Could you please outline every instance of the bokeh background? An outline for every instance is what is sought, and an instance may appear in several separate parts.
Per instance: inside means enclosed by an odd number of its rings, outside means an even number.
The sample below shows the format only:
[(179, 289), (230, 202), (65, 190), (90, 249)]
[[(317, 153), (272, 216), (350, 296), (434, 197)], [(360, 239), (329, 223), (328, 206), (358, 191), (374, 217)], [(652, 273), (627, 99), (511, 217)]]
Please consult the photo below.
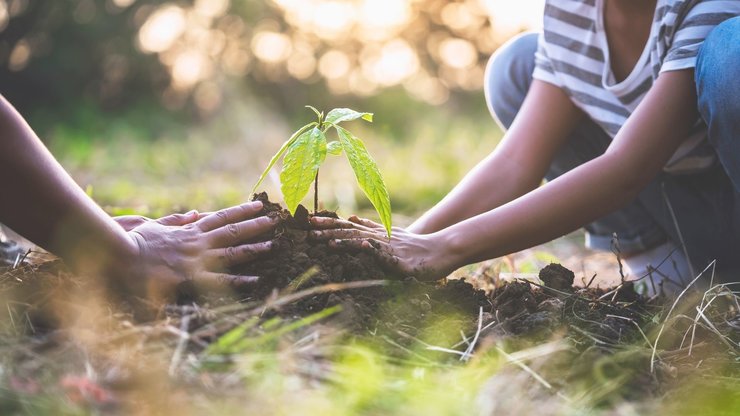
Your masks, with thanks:
[[(375, 124), (350, 126), (364, 139), (385, 177), (400, 224), (432, 206), (479, 160), (495, 146), (501, 134), (487, 112), (482, 92), (483, 72), (488, 58), (501, 44), (521, 31), (538, 28), (543, 0), (197, 0), (177, 1), (131, 0), (0, 0), (0, 90), (20, 111), (82, 187), (113, 214), (134, 213), (153, 215), (183, 209), (210, 210), (249, 199), (251, 187), (271, 156), (291, 133), (314, 116), (304, 105), (325, 109), (346, 106), (375, 113)], [(373, 214), (344, 160), (336, 158), (321, 171), (320, 197), (326, 209)], [(276, 168), (264, 187), (276, 199), (280, 199)]]

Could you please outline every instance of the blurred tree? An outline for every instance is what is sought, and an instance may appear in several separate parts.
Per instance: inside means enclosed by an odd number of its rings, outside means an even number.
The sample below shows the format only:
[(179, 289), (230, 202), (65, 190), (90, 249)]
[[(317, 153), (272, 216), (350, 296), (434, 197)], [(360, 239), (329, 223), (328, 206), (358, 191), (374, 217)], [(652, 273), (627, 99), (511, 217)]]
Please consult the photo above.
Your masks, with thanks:
[(157, 101), (172, 111), (190, 107), (202, 115), (213, 114), (230, 94), (254, 94), (272, 99), (280, 108), (294, 108), (325, 95), (326, 88), (334, 95), (361, 97), (373, 96), (391, 87), (402, 87), (412, 98), (435, 106), (448, 100), (451, 94), (480, 90), (486, 59), (507, 34), (495, 33), (488, 15), (493, 0), (234, 0), (161, 1), (153, 0), (0, 0), (0, 91), (23, 111), (43, 107), (75, 107), (72, 103), (89, 102), (106, 109), (118, 109), (144, 100)]

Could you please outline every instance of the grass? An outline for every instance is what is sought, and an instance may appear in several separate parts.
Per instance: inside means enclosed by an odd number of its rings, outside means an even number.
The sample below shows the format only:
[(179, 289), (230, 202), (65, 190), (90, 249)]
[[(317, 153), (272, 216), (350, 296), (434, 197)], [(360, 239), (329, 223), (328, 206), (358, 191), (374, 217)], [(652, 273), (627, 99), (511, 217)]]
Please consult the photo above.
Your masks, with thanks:
[[(738, 294), (731, 285), (715, 285), (704, 293), (687, 292), (675, 303), (658, 307), (644, 322), (631, 321), (639, 330), (619, 344), (593, 342), (587, 349), (582, 343), (599, 336), (586, 325), (577, 331), (559, 330), (547, 336), (518, 337), (505, 333), (505, 321), (481, 314), (472, 317), (472, 325), (460, 326), (465, 317), (429, 323), (411, 334), (403, 323), (377, 330), (350, 330), (340, 305), (301, 316), (272, 314), (320, 292), (342, 292), (382, 285), (383, 281), (357, 282), (297, 289), (262, 301), (243, 303), (219, 302), (164, 306), (154, 320), (138, 323), (103, 297), (102, 289), (47, 263), (39, 266), (24, 265), (0, 271), (0, 289), (8, 310), (0, 331), (0, 410), (5, 414), (200, 414), (442, 415), (499, 414), (736, 414), (740, 407), (740, 365), (738, 359)], [(56, 321), (46, 329), (37, 326), (46, 319)], [(393, 322), (393, 316), (378, 316), (379, 322)]]

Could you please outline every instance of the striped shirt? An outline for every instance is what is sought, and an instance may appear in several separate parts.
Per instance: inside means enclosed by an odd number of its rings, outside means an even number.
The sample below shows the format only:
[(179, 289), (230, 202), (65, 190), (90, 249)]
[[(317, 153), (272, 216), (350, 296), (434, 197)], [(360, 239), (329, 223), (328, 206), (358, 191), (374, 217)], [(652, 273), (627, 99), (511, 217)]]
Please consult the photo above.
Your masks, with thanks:
[[(710, 31), (724, 20), (740, 15), (740, 0), (658, 0), (648, 42), (634, 69), (623, 81), (617, 82), (611, 70), (603, 14), (605, 0), (546, 0), (544, 19), (544, 30), (539, 39), (534, 78), (557, 86), (564, 90), (576, 105), (586, 113), (613, 138), (642, 100), (657, 78), (662, 72), (694, 68), (699, 48)], [(699, 118), (688, 136), (664, 168), (667, 172), (686, 173), (700, 170), (712, 165), (716, 157), (706, 140), (707, 128)]]

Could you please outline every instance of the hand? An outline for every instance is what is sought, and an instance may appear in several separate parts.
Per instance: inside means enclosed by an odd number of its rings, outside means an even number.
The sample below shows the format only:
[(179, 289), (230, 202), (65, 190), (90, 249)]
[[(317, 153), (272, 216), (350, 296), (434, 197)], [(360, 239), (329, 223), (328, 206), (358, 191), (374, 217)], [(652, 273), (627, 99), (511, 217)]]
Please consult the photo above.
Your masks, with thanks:
[(266, 216), (254, 218), (262, 208), (262, 203), (257, 201), (222, 210), (212, 214), (201, 215), (194, 211), (184, 214), (175, 214), (155, 220), (143, 218), (131, 218), (123, 224), (138, 224), (127, 233), (138, 248), (129, 273), (136, 276), (133, 289), (151, 295), (170, 294), (178, 284), (189, 281), (198, 287), (207, 289), (240, 286), (256, 282), (258, 278), (253, 276), (238, 276), (224, 273), (228, 267), (247, 262), (269, 251), (273, 245), (271, 241), (254, 242), (253, 240), (272, 230), (278, 220)]
[(195, 209), (185, 214), (173, 214), (154, 220), (144, 216), (138, 215), (127, 215), (112, 217), (112, 219), (122, 227), (126, 232), (130, 231), (148, 221), (163, 221), (172, 225), (184, 225), (212, 214), (212, 212), (202, 213), (198, 213)]
[(420, 280), (431, 281), (440, 279), (445, 277), (455, 270), (450, 257), (446, 255), (444, 246), (434, 234), (421, 235), (409, 232), (402, 228), (396, 227), (392, 228), (392, 236), (390, 241), (383, 226), (372, 221), (352, 216), (347, 220), (319, 217), (313, 217), (310, 222), (320, 231), (312, 231), (310, 235), (314, 239), (328, 241), (330, 246), (342, 249), (364, 250), (372, 253), (387, 267), (393, 272), (415, 277)]
[[(130, 231), (148, 221), (152, 221), (152, 219), (143, 216), (137, 215), (126, 215), (113, 217), (111, 218), (122, 227), (126, 232)], [(184, 215), (190, 215), (194, 212), (190, 212)], [(181, 215), (183, 214), (173, 214), (176, 215)]]

